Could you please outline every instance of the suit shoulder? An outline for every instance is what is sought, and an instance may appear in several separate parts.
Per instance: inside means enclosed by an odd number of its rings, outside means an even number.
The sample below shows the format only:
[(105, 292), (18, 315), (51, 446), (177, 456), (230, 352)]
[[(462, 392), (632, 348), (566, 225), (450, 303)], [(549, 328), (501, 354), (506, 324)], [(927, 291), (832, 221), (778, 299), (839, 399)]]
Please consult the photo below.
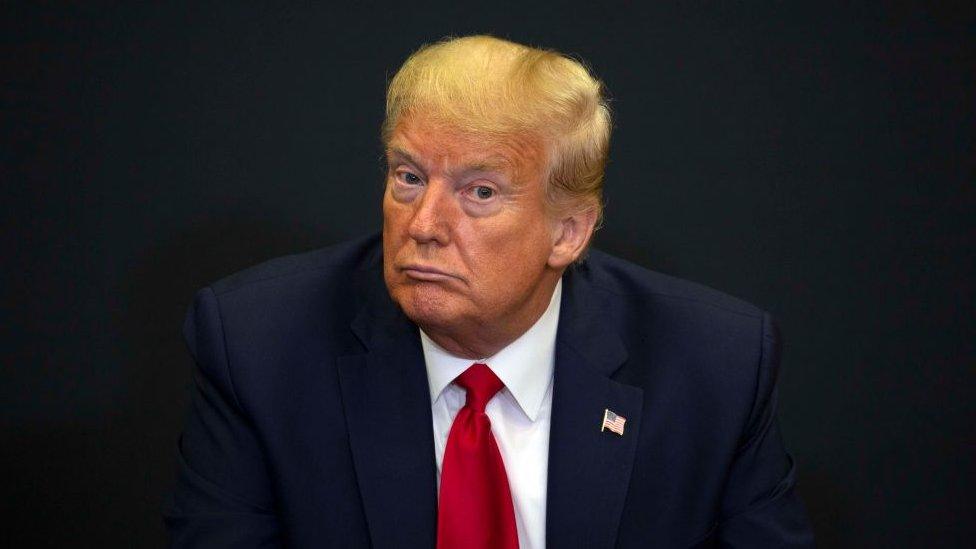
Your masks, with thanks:
[(378, 265), (381, 258), (380, 236), (378, 233), (315, 250), (273, 258), (225, 277), (211, 284), (214, 293), (219, 296), (257, 285), (279, 281), (290, 278), (305, 275), (322, 275), (330, 272), (341, 273), (349, 273)]
[(578, 267), (586, 271), (588, 276), (595, 285), (603, 290), (622, 297), (635, 298), (642, 296), (652, 298), (657, 302), (668, 301), (677, 306), (684, 305), (708, 308), (750, 317), (760, 317), (764, 314), (760, 308), (746, 301), (702, 284), (682, 279), (648, 269), (626, 260), (598, 250), (592, 250), (584, 263)]

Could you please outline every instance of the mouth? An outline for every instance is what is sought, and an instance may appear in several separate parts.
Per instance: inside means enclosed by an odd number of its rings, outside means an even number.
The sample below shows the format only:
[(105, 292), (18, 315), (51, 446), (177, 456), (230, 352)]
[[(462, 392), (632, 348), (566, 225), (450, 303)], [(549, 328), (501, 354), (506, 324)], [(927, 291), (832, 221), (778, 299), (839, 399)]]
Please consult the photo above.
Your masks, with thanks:
[(406, 276), (415, 280), (428, 281), (441, 281), (456, 280), (459, 278), (441, 270), (428, 266), (413, 264), (409, 264), (400, 267), (399, 270)]

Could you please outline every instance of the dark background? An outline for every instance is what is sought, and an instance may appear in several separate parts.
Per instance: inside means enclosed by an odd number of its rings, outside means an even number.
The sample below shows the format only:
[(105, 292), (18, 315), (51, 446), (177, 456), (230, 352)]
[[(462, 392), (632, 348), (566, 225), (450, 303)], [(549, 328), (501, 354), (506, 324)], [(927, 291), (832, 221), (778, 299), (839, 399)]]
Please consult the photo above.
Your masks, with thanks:
[(974, 226), (974, 11), (969, 2), (955, 7), (889, 5), (864, 8), (726, 3), (704, 6), (632, 8), (588, 1), (571, 8), (520, 6), (287, 7), (196, 5), (192, 8), (5, 3), (0, 9), (2, 56), (2, 366), (0, 381), (0, 546), (160, 547), (164, 542), (159, 506), (173, 475), (174, 446), (184, 415), (192, 368), (178, 331), (195, 288), (269, 257), (318, 247), (378, 229), (382, 178), (378, 136), (386, 81), (413, 48), (449, 34), (481, 32), (557, 49), (586, 59), (612, 92), (616, 126), (606, 185), (607, 219), (596, 245), (657, 270), (708, 284), (769, 309), (779, 318), (785, 339), (780, 416), (788, 445), (799, 464), (799, 484), (822, 547), (964, 547), (974, 538)]

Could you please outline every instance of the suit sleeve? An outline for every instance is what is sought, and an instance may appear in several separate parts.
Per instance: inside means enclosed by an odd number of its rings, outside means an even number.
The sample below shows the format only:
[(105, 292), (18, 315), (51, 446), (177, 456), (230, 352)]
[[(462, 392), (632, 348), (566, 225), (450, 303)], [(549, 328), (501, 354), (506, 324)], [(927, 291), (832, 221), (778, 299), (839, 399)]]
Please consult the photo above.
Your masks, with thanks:
[(252, 425), (237, 399), (228, 360), (217, 298), (209, 287), (198, 292), (184, 323), (184, 338), (196, 364), (190, 410), (185, 428), (177, 444), (177, 476), (175, 488), (165, 506), (164, 517), (172, 547), (280, 547), (279, 532), (267, 467), (260, 444)]
[(812, 529), (804, 507), (794, 489), (796, 482), (794, 461), (785, 449), (775, 416), (777, 396), (776, 384), (780, 361), (780, 339), (778, 329), (767, 312), (763, 315), (761, 349), (754, 402), (749, 421), (732, 464), (722, 503), (722, 518), (719, 525), (718, 536), (723, 547), (794, 548), (814, 546)]

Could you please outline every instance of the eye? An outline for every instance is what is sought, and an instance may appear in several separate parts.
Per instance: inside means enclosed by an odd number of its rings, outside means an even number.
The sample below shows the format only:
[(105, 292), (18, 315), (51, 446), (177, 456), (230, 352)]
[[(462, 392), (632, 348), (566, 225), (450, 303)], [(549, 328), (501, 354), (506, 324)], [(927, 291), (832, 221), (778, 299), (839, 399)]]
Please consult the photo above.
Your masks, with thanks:
[(399, 171), (396, 175), (402, 182), (408, 185), (417, 185), (422, 183), (422, 179), (414, 173), (407, 171)]
[(496, 191), (490, 187), (484, 186), (478, 186), (473, 188), (474, 195), (480, 200), (487, 200), (493, 197)]

